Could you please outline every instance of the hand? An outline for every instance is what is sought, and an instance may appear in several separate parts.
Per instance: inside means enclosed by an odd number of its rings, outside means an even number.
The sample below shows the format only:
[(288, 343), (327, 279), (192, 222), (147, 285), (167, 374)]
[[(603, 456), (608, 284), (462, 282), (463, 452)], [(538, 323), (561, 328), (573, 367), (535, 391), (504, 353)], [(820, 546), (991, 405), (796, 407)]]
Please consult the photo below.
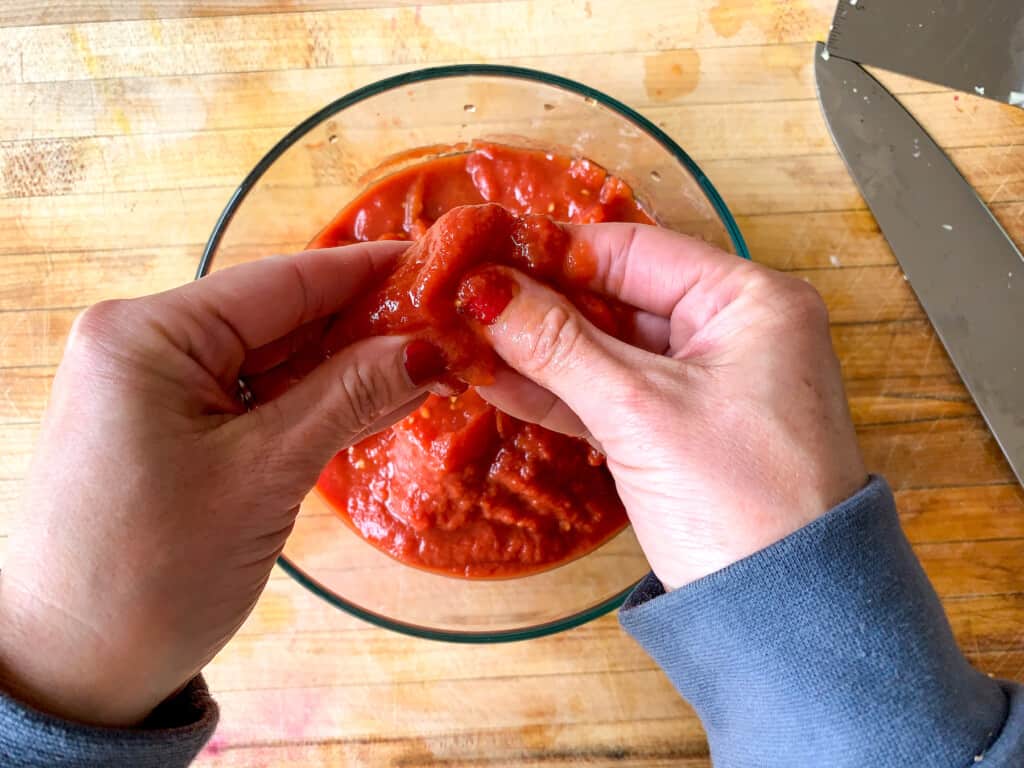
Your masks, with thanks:
[(234, 634), (253, 607), (292, 526), (299, 504), (333, 454), (365, 435), (392, 423), (419, 405), (425, 395), (424, 381), (443, 372), (444, 362), (432, 347), (400, 337), (367, 339), (339, 352), (278, 398), (248, 413), (236, 396), (239, 371), (257, 381), (287, 369), (290, 353), (317, 320), (336, 312), (374, 278), (389, 271), (403, 244), (379, 243), (277, 257), (225, 270), (179, 289), (136, 300), (101, 303), (89, 309), (75, 323), (58, 373), (0, 581), (0, 684), (39, 708), (64, 718), (104, 725), (133, 725), (192, 678)]
[(488, 330), (495, 349), (514, 370), (500, 373), (494, 385), (480, 390), (487, 399), (510, 414), (570, 434), (585, 436), (603, 451), (639, 541), (656, 575), (668, 589), (678, 588), (759, 551), (811, 522), (866, 484), (867, 477), (847, 407), (838, 362), (832, 349), (825, 306), (813, 287), (668, 230), (625, 224), (600, 224), (568, 227), (597, 262), (592, 288), (637, 307), (637, 348), (599, 332), (559, 295), (516, 272), (520, 290)]

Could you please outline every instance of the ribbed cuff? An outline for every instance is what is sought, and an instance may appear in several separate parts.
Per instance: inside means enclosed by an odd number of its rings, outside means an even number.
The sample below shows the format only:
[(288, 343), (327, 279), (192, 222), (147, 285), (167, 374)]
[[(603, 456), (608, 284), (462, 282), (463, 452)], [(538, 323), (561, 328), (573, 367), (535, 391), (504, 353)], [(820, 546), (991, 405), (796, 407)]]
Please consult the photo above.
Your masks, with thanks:
[(994, 743), (1008, 715), (1007, 694), (998, 683), (972, 669), (958, 649), (938, 599), (901, 530), (891, 492), (882, 478), (873, 478), (864, 489), (810, 525), (755, 555), (667, 595), (652, 575), (636, 588), (619, 615), (622, 625), (663, 668), (703, 721), (716, 766), (869, 766), (967, 766)]
[(139, 768), (173, 768), (188, 766), (212, 735), (218, 721), (218, 709), (200, 675), (177, 695), (160, 705), (141, 728), (133, 729), (117, 729), (96, 727), (65, 721), (34, 709), (0, 692), (0, 763), (7, 768), (109, 768), (113, 766), (131, 766)]

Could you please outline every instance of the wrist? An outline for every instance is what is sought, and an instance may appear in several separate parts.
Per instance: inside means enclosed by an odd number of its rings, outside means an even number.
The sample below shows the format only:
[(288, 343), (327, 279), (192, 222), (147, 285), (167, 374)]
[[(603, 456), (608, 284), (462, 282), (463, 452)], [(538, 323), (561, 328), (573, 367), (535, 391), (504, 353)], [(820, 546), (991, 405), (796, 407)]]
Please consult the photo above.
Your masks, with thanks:
[[(674, 515), (671, 508), (659, 515), (646, 515), (660, 524), (652, 525), (641, 516), (633, 515), (633, 524), (653, 571), (667, 593), (677, 590), (720, 571), (763, 551), (801, 530), (854, 496), (868, 485), (869, 477), (861, 465), (852, 461), (848, 468), (819, 479), (804, 475), (798, 484), (782, 478), (801, 477), (798, 466), (780, 476), (777, 482), (758, 485), (744, 493), (736, 493), (739, 484), (727, 492), (702, 497), (699, 503), (690, 503), (690, 509), (719, 509), (719, 525), (708, 527), (701, 515)], [(695, 518), (708, 529), (702, 537), (692, 534), (701, 527), (694, 523)]]
[(28, 599), (0, 577), (0, 684), (0, 688), (19, 701), (49, 715), (74, 722), (105, 727), (133, 727), (142, 722), (155, 706), (147, 702), (139, 686), (141, 670), (135, 668), (135, 684), (116, 678), (120, 671), (134, 669), (127, 660), (106, 659), (98, 650), (99, 638), (90, 638), (75, 629), (75, 621), (45, 608), (30, 609), (32, 604), (42, 604), (38, 599)]

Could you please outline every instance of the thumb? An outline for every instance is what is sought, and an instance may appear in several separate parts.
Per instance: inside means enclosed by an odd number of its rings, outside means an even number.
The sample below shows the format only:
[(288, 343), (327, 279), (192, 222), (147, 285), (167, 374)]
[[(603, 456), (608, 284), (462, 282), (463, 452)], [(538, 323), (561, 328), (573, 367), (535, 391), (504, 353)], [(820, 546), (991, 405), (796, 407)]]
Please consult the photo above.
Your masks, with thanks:
[(427, 341), (394, 336), (365, 339), (337, 352), (285, 393), (235, 420), (259, 451), (272, 451), (287, 460), (289, 469), (316, 477), (334, 454), (374, 432), (383, 429), (404, 417), (420, 402), (430, 384), (445, 372), (446, 364), (442, 352)]
[(576, 416), (593, 438), (602, 445), (615, 434), (615, 422), (637, 397), (644, 381), (638, 372), (657, 365), (658, 357), (627, 344), (597, 329), (564, 296), (512, 269), (493, 267), (469, 277), (460, 288), (463, 310), (485, 325), (494, 350), (513, 369), (531, 382), (532, 386), (516, 376), (497, 376), (494, 385), (480, 391), (497, 406), (523, 419), (571, 434), (580, 432), (569, 426)]

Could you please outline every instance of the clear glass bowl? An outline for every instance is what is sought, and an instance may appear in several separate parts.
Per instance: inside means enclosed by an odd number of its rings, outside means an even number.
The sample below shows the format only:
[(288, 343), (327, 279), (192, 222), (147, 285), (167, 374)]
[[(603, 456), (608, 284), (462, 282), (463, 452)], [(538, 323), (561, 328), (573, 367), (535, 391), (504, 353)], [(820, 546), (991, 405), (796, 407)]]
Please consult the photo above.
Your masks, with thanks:
[[(423, 69), (365, 86), (326, 106), (290, 131), (254, 168), (234, 193), (212, 232), (196, 275), (274, 254), (299, 250), (347, 203), (376, 178), (445, 152), (455, 145), (480, 139), (586, 157), (628, 182), (647, 211), (662, 225), (699, 237), (749, 257), (737, 225), (717, 192), (692, 159), (665, 133), (629, 107), (583, 84), (533, 70), (500, 66), (472, 65)], [(314, 490), (305, 500), (279, 563), (297, 581), (332, 604), (377, 625), (415, 636), (459, 642), (494, 642), (535, 637), (574, 627), (616, 608), (649, 568), (630, 528), (588, 555), (545, 572), (515, 579), (476, 581), (448, 577), (405, 566), (380, 552), (351, 531)]]

